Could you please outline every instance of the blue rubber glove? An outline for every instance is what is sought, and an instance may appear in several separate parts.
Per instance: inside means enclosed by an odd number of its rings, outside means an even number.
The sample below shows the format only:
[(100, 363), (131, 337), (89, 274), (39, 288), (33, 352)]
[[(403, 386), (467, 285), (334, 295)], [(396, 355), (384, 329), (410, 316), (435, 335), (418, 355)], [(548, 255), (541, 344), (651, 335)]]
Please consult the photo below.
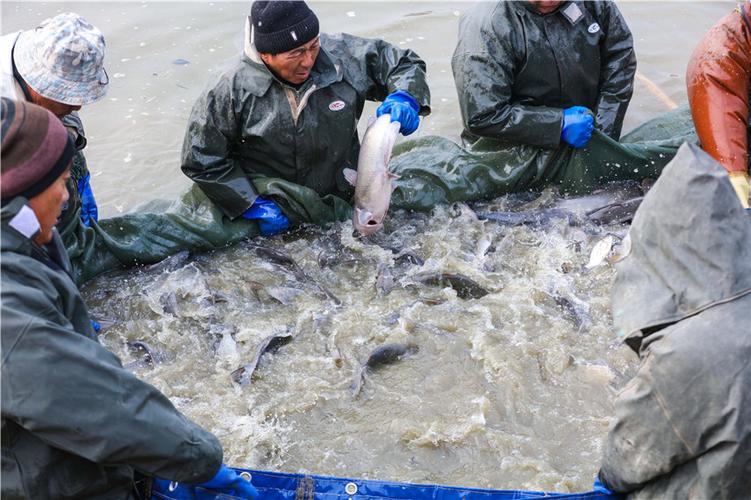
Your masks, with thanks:
[(411, 134), (418, 128), (419, 122), (419, 111), (420, 107), (416, 100), (407, 92), (399, 90), (388, 95), (377, 109), (376, 114), (377, 117), (387, 113), (391, 115), (391, 122), (398, 121), (401, 125), (400, 132), (406, 136)]
[(605, 487), (601, 481), (600, 482), (599, 473), (595, 478), (593, 485), (593, 491), (610, 495), (614, 495), (614, 492)]
[(274, 201), (258, 196), (252, 206), (243, 213), (242, 217), (249, 220), (257, 220), (261, 235), (266, 236), (271, 236), (283, 232), (289, 228), (289, 221), (280, 208)]
[(214, 500), (215, 496), (203, 489), (209, 490), (245, 499), (259, 498), (259, 493), (255, 487), (248, 481), (243, 478), (234, 470), (222, 464), (219, 470), (211, 480), (196, 485), (196, 500)]
[(158, 493), (169, 498), (179, 500), (215, 500), (218, 494), (231, 496), (236, 498), (249, 499), (260, 498), (260, 493), (250, 482), (244, 479), (234, 470), (222, 464), (219, 470), (212, 479), (204, 483), (193, 484), (187, 483), (178, 483), (155, 477), (152, 486), (152, 493)]
[(581, 106), (574, 106), (563, 110), (563, 123), (561, 139), (575, 148), (582, 148), (587, 144), (591, 137), (594, 127), (594, 122), (592, 113), (585, 107)]
[(98, 210), (97, 206), (90, 183), (90, 175), (88, 174), (83, 178), (78, 180), (77, 190), (81, 201), (81, 208), (80, 217), (83, 224), (89, 227), (91, 221), (98, 221)]

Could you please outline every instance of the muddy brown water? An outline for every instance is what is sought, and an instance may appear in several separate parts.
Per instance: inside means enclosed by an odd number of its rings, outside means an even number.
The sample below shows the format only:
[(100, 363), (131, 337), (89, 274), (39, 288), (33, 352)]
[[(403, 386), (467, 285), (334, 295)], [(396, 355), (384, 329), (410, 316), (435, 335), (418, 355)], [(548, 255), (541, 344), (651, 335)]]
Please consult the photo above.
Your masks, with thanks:
[[(477, 220), (466, 206), (440, 207), (429, 215), (392, 212), (383, 234), (372, 243), (354, 239), (349, 221), (326, 228), (307, 227), (284, 237), (254, 241), (290, 255), (308, 275), (342, 300), (338, 306), (315, 286), (257, 254), (248, 244), (191, 258), (167, 270), (142, 270), (100, 278), (84, 290), (94, 316), (116, 320), (102, 340), (127, 363), (141, 359), (125, 342), (143, 341), (164, 354), (162, 363), (133, 365), (140, 375), (166, 393), (183, 412), (220, 436), (228, 464), (275, 470), (496, 488), (576, 491), (589, 489), (598, 464), (616, 390), (636, 367), (636, 357), (621, 345), (611, 326), (609, 295), (615, 273), (610, 265), (585, 270), (593, 246), (609, 232), (622, 235), (628, 227), (576, 227), (561, 219), (544, 228), (508, 227)], [(2, 33), (28, 27), (66, 9), (81, 13), (104, 31), (108, 43), (107, 66), (112, 84), (107, 98), (82, 110), (90, 141), (87, 151), (95, 191), (103, 216), (121, 213), (153, 198), (174, 198), (190, 184), (179, 171), (179, 152), (190, 107), (207, 82), (230, 64), (242, 47), (242, 29), (249, 2), (118, 2), (62, 3), (2, 2)], [(415, 49), (428, 63), (434, 114), (425, 119), (417, 135), (438, 134), (458, 139), (461, 121), (449, 66), (459, 14), (471, 4), (463, 2), (313, 2), (323, 29), (381, 38)], [(619, 4), (635, 36), (640, 72), (677, 103), (685, 101), (684, 71), (687, 58), (703, 32), (733, 7), (734, 3), (628, 2)], [(350, 391), (361, 365), (378, 345), (410, 342), (420, 350), (366, 375), (361, 395), (355, 400)], [(455, 289), (418, 283), (421, 272), (462, 274), (489, 292), (481, 298), (459, 298)], [(626, 121), (626, 130), (668, 108), (640, 79)], [(267, 337), (288, 334), (294, 339), (261, 357), (249, 385), (232, 384), (230, 372), (250, 362)], [(558, 195), (550, 189), (535, 201), (505, 196), (481, 208), (499, 210), (550, 206)], [(413, 252), (424, 264), (397, 261), (389, 246)], [(375, 287), (382, 270), (390, 272), (394, 287), (386, 294)]]

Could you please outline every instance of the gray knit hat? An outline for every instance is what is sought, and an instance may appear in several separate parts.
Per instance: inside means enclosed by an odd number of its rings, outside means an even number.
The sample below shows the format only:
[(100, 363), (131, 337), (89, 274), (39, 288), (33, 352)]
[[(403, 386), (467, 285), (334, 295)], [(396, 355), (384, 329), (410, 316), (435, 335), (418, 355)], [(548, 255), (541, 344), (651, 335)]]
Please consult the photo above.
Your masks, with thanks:
[(37, 28), (20, 33), (14, 48), (14, 61), (21, 76), (32, 89), (44, 97), (67, 105), (82, 105), (94, 102), (102, 98), (106, 93), (109, 82), (103, 63), (105, 48), (104, 37), (100, 31), (77, 14), (71, 13), (62, 13), (41, 23)]
[(304, 1), (285, 1), (279, 0), (265, 1), (257, 0), (252, 4), (250, 17), (253, 24), (253, 42), (258, 52), (264, 53), (277, 54), (294, 49), (306, 43), (316, 37), (319, 33), (319, 22), (317, 17)]

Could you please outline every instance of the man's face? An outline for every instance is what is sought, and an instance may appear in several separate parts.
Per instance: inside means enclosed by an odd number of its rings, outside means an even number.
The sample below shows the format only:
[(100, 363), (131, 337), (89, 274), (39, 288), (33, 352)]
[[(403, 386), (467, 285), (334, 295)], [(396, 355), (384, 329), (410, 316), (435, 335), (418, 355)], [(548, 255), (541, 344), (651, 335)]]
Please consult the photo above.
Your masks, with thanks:
[(547, 14), (556, 10), (563, 1), (564, 0), (529, 0), (532, 5), (542, 14)]
[(29, 86), (27, 85), (32, 102), (48, 110), (54, 114), (60, 119), (74, 111), (77, 111), (81, 109), (81, 105), (69, 105), (52, 100), (42, 96)]
[(289, 51), (278, 54), (261, 53), (260, 55), (265, 64), (279, 77), (293, 84), (297, 85), (306, 81), (310, 75), (311, 70), (316, 60), (320, 50), (320, 41), (318, 36), (312, 40), (301, 46)]
[(42, 245), (49, 243), (52, 239), (53, 233), (52, 231), (60, 216), (63, 206), (69, 197), (66, 183), (70, 176), (70, 168), (67, 168), (49, 187), (39, 194), (33, 197), (29, 200), (29, 204), (36, 216), (40, 225), (40, 230), (34, 238), (34, 240), (37, 244)]

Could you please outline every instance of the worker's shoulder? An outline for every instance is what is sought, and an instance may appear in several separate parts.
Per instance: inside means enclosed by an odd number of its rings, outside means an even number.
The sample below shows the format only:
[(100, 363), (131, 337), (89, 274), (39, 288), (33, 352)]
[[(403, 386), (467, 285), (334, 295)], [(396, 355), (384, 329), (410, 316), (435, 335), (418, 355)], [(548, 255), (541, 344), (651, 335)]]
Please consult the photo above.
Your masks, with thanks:
[(244, 54), (222, 71), (208, 84), (207, 91), (213, 98), (220, 98), (225, 96), (245, 97), (249, 94), (259, 97), (265, 94), (273, 81), (273, 77), (267, 68), (261, 63), (252, 60)]

